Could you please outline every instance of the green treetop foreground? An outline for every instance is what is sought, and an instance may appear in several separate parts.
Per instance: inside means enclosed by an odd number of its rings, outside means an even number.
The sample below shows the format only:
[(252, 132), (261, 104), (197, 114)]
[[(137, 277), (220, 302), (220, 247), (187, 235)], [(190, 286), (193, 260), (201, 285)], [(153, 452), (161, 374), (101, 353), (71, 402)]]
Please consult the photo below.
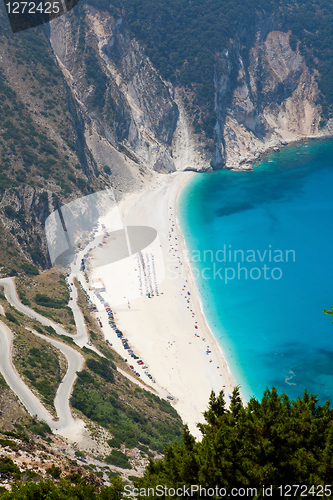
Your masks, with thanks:
[[(183, 437), (184, 445), (175, 444), (166, 448), (164, 459), (156, 462), (150, 462), (143, 477), (138, 482), (137, 487), (147, 489), (162, 485), (172, 488), (194, 485), (200, 485), (204, 488), (218, 487), (227, 489), (253, 487), (262, 492), (262, 485), (273, 485), (273, 498), (281, 498), (277, 489), (278, 485), (325, 485), (333, 483), (333, 410), (327, 401), (324, 406), (319, 406), (316, 397), (305, 392), (303, 398), (296, 401), (290, 401), (286, 394), (278, 395), (276, 389), (266, 390), (261, 403), (252, 398), (245, 408), (242, 404), (238, 388), (233, 391), (230, 408), (226, 409), (223, 392), (217, 397), (212, 391), (208, 409), (204, 414), (206, 424), (197, 424), (203, 436), (201, 441), (197, 443), (185, 426)], [(199, 494), (190, 498), (201, 498)], [(256, 498), (263, 498), (259, 493)]]
[[(315, 485), (328, 485), (332, 483), (333, 475), (333, 411), (328, 402), (319, 407), (317, 397), (304, 392), (303, 398), (291, 402), (285, 393), (279, 396), (275, 388), (267, 389), (261, 402), (253, 398), (243, 407), (238, 387), (234, 389), (228, 410), (222, 392), (217, 397), (213, 391), (209, 401), (208, 409), (204, 414), (206, 424), (197, 424), (202, 434), (202, 440), (198, 443), (185, 425), (183, 436), (183, 444), (176, 443), (166, 448), (164, 458), (155, 462), (150, 462), (142, 478), (135, 482), (137, 498), (191, 498), (196, 499), (203, 498), (199, 493), (185, 496), (144, 496), (143, 492), (160, 485), (169, 489), (186, 488), (192, 485), (199, 485), (203, 488), (224, 488), (229, 491), (233, 488), (257, 488), (258, 495), (250, 498), (267, 498), (262, 496), (262, 487), (272, 485), (274, 490), (271, 498), (282, 498), (277, 488), (280, 485)], [(90, 484), (73, 484), (68, 480), (61, 480), (56, 484), (48, 482), (17, 484), (11, 492), (0, 493), (1, 500), (50, 499), (97, 500), (101, 499), (116, 500), (128, 497), (128, 488), (117, 477), (110, 487), (97, 490)], [(333, 498), (324, 494), (320, 498)], [(295, 498), (301, 498), (301, 495), (291, 495)], [(220, 498), (215, 496), (209, 498)]]

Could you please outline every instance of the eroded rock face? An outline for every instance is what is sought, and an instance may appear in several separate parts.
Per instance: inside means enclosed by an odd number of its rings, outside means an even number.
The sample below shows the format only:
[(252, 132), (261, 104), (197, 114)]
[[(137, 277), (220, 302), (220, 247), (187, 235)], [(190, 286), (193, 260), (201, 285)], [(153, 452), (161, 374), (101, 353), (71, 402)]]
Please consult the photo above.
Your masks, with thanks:
[[(179, 114), (177, 106), (172, 98), (169, 87), (163, 82), (135, 40), (131, 40), (122, 19), (115, 21), (110, 15), (102, 13), (91, 7), (85, 9), (85, 43), (92, 47), (93, 54), (107, 78), (108, 91), (106, 99), (111, 102), (112, 116), (108, 116), (104, 111), (98, 110), (91, 105), (90, 97), (94, 91), (94, 87), (89, 88), (85, 75), (85, 55), (78, 48), (78, 37), (73, 35), (69, 20), (60, 18), (51, 26), (51, 43), (67, 80), (76, 98), (79, 102), (91, 124), (90, 131), (104, 137), (113, 148), (124, 151), (123, 147), (132, 151), (135, 161), (151, 169), (167, 172), (174, 170), (170, 149)], [(162, 156), (165, 167), (161, 167)], [(121, 167), (126, 170), (126, 164)]]
[(175, 165), (173, 160), (170, 155), (170, 152), (166, 150), (162, 153), (160, 155), (157, 159), (153, 167), (156, 172), (163, 173), (170, 173), (176, 171)]
[(26, 259), (33, 260), (34, 263), (43, 268), (49, 267), (50, 263), (47, 250), (47, 246), (44, 233), (44, 227), (45, 221), (50, 213), (54, 210), (58, 202), (57, 198), (50, 192), (40, 189), (35, 189), (29, 186), (25, 186), (14, 190), (7, 190), (4, 194), (1, 200), (0, 207), (3, 211), (4, 215), (0, 215), (0, 225), (2, 234), (5, 240), (10, 241), (7, 235), (10, 232), (19, 243), (20, 252), (20, 256)]
[[(109, 14), (103, 13), (92, 7), (85, 7), (84, 29), (80, 36), (73, 31), (70, 16), (59, 18), (51, 24), (51, 43), (69, 85), (86, 116), (86, 124), (90, 123), (90, 136), (96, 134), (105, 138), (111, 147), (124, 152), (139, 166), (161, 173), (189, 169), (202, 171), (223, 168), (248, 168), (248, 164), (269, 148), (305, 137), (316, 137), (329, 133), (329, 126), (324, 130), (319, 128), (321, 109), (317, 103), (318, 91), (315, 73), (309, 71), (298, 49), (292, 51), (289, 41), (290, 33), (281, 32), (278, 20), (272, 17), (263, 19), (259, 16), (254, 25), (241, 27), (238, 39), (231, 40), (228, 47), (222, 47), (216, 58), (215, 79), (217, 116), (215, 150), (213, 154), (209, 153), (193, 132), (192, 120), (182, 103), (181, 92), (162, 80), (137, 42), (129, 37), (124, 19), (115, 20)], [(108, 79), (109, 97), (113, 102), (112, 120), (91, 107), (90, 99), (95, 87), (87, 85), (85, 74), (85, 60), (82, 51), (82, 35), (84, 31), (84, 44), (92, 47), (101, 67)], [(120, 166), (122, 172), (128, 170), (128, 163)], [(94, 153), (98, 165), (98, 149)], [(117, 166), (113, 166), (113, 172), (117, 173)]]
[(256, 33), (255, 43), (250, 50), (248, 61), (244, 60), (240, 44), (232, 41), (230, 47), (221, 54), (217, 63), (216, 74), (216, 105), (218, 116), (216, 149), (212, 163), (214, 168), (241, 168), (248, 161), (253, 161), (262, 152), (269, 148), (305, 137), (314, 137), (323, 135), (326, 131), (320, 130), (321, 107), (317, 103), (318, 90), (315, 74), (311, 74), (298, 50), (292, 51), (289, 42), (289, 34), (277, 30), (268, 32), (266, 39), (262, 39), (260, 31)]

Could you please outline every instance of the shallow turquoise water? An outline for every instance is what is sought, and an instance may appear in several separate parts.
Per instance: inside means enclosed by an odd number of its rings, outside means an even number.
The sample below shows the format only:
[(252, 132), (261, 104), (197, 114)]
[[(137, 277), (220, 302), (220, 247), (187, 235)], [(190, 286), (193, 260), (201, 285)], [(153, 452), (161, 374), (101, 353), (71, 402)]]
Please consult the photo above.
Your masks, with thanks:
[(333, 307), (333, 140), (317, 141), (291, 146), (269, 156), (252, 172), (240, 172), (222, 171), (195, 176), (182, 192), (179, 210), (180, 222), (189, 252), (193, 272), (201, 295), (203, 307), (210, 327), (223, 349), (237, 381), (246, 397), (255, 396), (260, 399), (265, 388), (273, 385), (293, 398), (303, 394), (305, 388), (319, 396), (322, 402), (330, 397), (333, 402), (333, 331), (332, 318), (321, 311)]

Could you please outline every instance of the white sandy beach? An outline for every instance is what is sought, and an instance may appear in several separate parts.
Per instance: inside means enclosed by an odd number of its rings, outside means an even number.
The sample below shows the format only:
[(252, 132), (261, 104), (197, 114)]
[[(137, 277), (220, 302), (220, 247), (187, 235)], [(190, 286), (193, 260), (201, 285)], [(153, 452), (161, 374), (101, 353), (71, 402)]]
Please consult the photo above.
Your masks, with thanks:
[[(181, 189), (193, 173), (177, 173), (167, 176), (159, 176), (158, 181), (143, 193), (130, 194), (118, 205), (125, 226), (148, 226), (157, 230), (157, 238), (141, 253), (147, 256), (146, 266), (150, 264), (150, 286), (154, 291), (154, 295), (149, 298), (146, 294), (149, 280), (144, 281), (138, 265), (139, 260), (137, 254), (112, 264), (105, 264), (101, 258), (102, 252), (107, 252), (107, 248), (97, 248), (91, 253), (89, 278), (91, 287), (92, 279), (97, 277), (103, 280), (106, 292), (102, 294), (109, 302), (114, 313), (117, 326), (128, 340), (130, 346), (147, 366), (156, 383), (152, 383), (136, 361), (129, 357), (129, 361), (141, 375), (140, 379), (149, 384), (162, 396), (171, 395), (174, 399), (172, 403), (195, 436), (201, 436), (195, 424), (204, 421), (202, 413), (206, 410), (210, 393), (212, 389), (217, 393), (224, 387), (227, 403), (236, 383), (232, 378), (224, 358), (206, 323), (200, 307), (198, 294), (185, 259), (185, 244), (176, 219), (177, 198)], [(112, 342), (115, 349), (124, 356), (125, 352), (120, 340), (108, 324), (104, 308), (99, 303), (99, 312), (95, 314), (102, 319), (104, 337)], [(102, 223), (108, 228), (108, 217), (103, 217)]]

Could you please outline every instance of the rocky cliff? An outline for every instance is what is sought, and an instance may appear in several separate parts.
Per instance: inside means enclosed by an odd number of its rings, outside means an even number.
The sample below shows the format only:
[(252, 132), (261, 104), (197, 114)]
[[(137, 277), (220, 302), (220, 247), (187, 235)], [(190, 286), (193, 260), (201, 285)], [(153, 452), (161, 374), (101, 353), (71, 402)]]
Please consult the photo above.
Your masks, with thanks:
[[(217, 116), (215, 146), (213, 154), (205, 149), (205, 142), (194, 133), (191, 115), (184, 103), (182, 90), (162, 80), (137, 42), (129, 36), (126, 26), (126, 18), (115, 19), (108, 13), (87, 6), (82, 9), (80, 21), (73, 14), (56, 20), (51, 25), (51, 44), (69, 85), (86, 117), (86, 140), (95, 158), (101, 156), (107, 162), (107, 155), (119, 151), (140, 166), (143, 176), (153, 170), (163, 173), (186, 169), (205, 170), (224, 168), (247, 168), (263, 152), (270, 148), (306, 137), (318, 137), (331, 134), (332, 123), (328, 123), (325, 128), (321, 128), (321, 107), (318, 100), (317, 73), (308, 69), (298, 47), (291, 48), (289, 41), (290, 32), (282, 32), (277, 19), (258, 19), (256, 26), (242, 27), (243, 31), (216, 55), (215, 80), (216, 97), (215, 104)], [(79, 45), (81, 35), (81, 48), (91, 45), (95, 57), (107, 77), (109, 95), (115, 105), (112, 119), (105, 112), (105, 105), (101, 113), (91, 108), (89, 97), (94, 88), (87, 85), (85, 75), (85, 57)], [(131, 175), (134, 188), (136, 173), (129, 174), (129, 163), (113, 161), (110, 167), (114, 174), (115, 186), (119, 175), (119, 185), (129, 183)]]
[(317, 137), (328, 135), (333, 131), (332, 123), (321, 129), (321, 107), (318, 103), (317, 73), (309, 71), (298, 49), (292, 50), (289, 43), (290, 32), (286, 33), (276, 30), (266, 33), (259, 28), (255, 35), (255, 42), (249, 51), (247, 61), (242, 54), (239, 42), (231, 41), (230, 46), (219, 55), (216, 71), (216, 109), (218, 114), (216, 150), (212, 162), (215, 167), (239, 168), (256, 159), (261, 153), (270, 148), (309, 137)]
[(208, 139), (195, 128), (195, 115), (199, 113), (193, 98), (195, 89), (176, 87), (163, 80), (138, 42), (129, 33), (125, 16), (117, 17), (86, 4), (80, 4), (69, 14), (55, 20), (42, 30), (11, 35), (1, 9), (1, 41), (2, 72), (0, 76), (0, 111), (3, 123), (0, 150), (2, 157), (1, 180), (0, 219), (4, 233), (2, 255), (13, 256), (2, 264), (10, 275), (20, 257), (43, 268), (49, 266), (43, 225), (49, 213), (60, 204), (97, 190), (112, 186), (118, 200), (127, 192), (139, 190), (161, 175), (184, 170), (206, 171), (223, 168), (250, 169), (263, 152), (289, 142), (311, 137), (320, 137), (333, 134), (332, 119), (323, 127), (317, 71), (308, 68), (297, 43), (290, 43), (290, 31), (283, 31), (278, 19), (258, 17), (254, 23), (239, 27), (238, 34), (215, 54), (215, 99), (216, 121), (214, 139)]

